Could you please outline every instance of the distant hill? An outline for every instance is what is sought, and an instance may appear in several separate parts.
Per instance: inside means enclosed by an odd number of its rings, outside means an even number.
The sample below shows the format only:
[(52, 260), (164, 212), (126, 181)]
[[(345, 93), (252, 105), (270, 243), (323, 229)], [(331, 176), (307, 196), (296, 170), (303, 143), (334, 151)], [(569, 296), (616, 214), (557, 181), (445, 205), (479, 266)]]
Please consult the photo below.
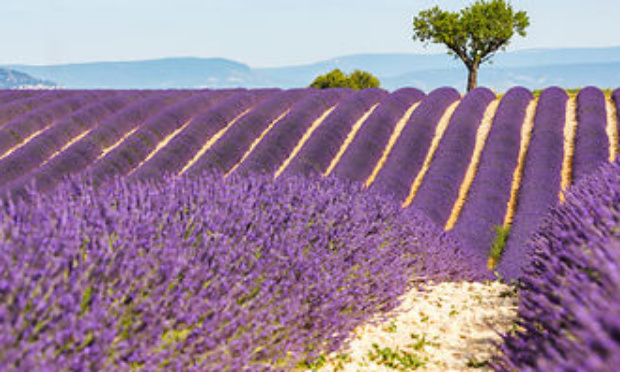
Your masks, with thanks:
[(249, 66), (233, 61), (222, 59), (179, 58), (124, 62), (103, 62), (59, 65), (41, 66), (14, 65), (9, 67), (43, 78), (57, 81), (67, 88), (76, 89), (155, 89), (178, 88), (219, 88), (244, 85), (248, 81), (256, 80), (252, 71)]
[(0, 68), (0, 89), (48, 89), (57, 87), (58, 86), (54, 83), (35, 78), (25, 73), (8, 69)]
[[(566, 88), (576, 88), (588, 86), (595, 86), (603, 88), (620, 88), (620, 62), (601, 63), (564, 64), (518, 67), (490, 67), (482, 68), (479, 77), (479, 85), (486, 86), (498, 91), (505, 91), (511, 87), (518, 86), (523, 86), (533, 89), (539, 89), (551, 86), (558, 86)], [(465, 82), (466, 72), (464, 68), (458, 69), (432, 70), (412, 72), (382, 79), (381, 81), (384, 86), (394, 87), (413, 86), (426, 91), (442, 86), (452, 86), (461, 90), (465, 90)]]
[[(337, 68), (349, 72), (355, 69), (367, 70), (380, 78), (383, 87), (392, 90), (406, 86), (413, 86), (428, 90), (447, 85), (465, 90), (466, 71), (462, 64), (445, 54), (361, 54), (336, 58), (305, 65), (270, 68), (252, 68), (246, 64), (224, 59), (178, 58), (125, 62), (108, 62), (42, 66), (13, 65), (8, 67), (42, 78), (57, 82), (67, 88), (94, 89), (98, 88), (123, 89), (208, 88), (243, 87), (249, 88), (270, 87), (290, 88), (308, 86), (315, 77)], [(531, 89), (538, 89), (553, 85), (575, 87), (591, 85), (614, 88), (620, 86), (620, 47), (609, 48), (553, 49), (528, 50), (504, 53), (497, 55), (492, 65), (484, 65), (479, 72), (480, 84), (502, 92), (513, 85), (522, 85)]]

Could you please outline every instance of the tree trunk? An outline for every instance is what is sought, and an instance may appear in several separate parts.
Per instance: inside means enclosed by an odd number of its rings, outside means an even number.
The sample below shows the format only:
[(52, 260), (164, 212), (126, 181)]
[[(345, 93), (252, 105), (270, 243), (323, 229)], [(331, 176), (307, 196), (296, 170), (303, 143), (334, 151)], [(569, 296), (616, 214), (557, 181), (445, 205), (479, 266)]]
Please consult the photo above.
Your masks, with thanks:
[(478, 66), (474, 66), (468, 69), (468, 77), (467, 90), (468, 92), (472, 90), (477, 87)]

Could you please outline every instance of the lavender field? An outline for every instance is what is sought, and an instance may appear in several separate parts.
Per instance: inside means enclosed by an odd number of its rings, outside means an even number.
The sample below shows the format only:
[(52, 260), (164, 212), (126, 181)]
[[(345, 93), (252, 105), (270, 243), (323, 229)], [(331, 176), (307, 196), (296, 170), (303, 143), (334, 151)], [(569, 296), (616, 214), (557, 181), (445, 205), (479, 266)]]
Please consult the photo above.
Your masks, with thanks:
[[(536, 95), (518, 86), (501, 95), (480, 87), (463, 96), (451, 87), (425, 93), (412, 87), (398, 90), (301, 89), (125, 91), (0, 91), (0, 329), (0, 370), (13, 371), (43, 370), (100, 371), (273, 371), (309, 368), (322, 356), (340, 349), (352, 331), (376, 314), (395, 308), (401, 295), (428, 282), (500, 280), (519, 283), (521, 299), (517, 329), (504, 337), (503, 354), (490, 364), (499, 371), (613, 371), (620, 348), (618, 253), (618, 166), (620, 89), (608, 94), (593, 86), (571, 95), (554, 86)], [(499, 231), (508, 231), (500, 256), (491, 255)]]

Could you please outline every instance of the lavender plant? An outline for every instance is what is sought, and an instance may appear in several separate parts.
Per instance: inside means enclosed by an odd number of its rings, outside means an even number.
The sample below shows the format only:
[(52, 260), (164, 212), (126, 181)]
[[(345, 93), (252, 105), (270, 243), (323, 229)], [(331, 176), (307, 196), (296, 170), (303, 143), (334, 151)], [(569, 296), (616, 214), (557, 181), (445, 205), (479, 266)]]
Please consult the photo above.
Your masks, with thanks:
[(10, 102), (30, 96), (33, 91), (16, 91), (19, 92), (23, 92), (19, 94), (21, 95), (13, 94), (13, 90), (4, 90), (0, 91), (0, 108), (10, 103)]
[(124, 176), (136, 169), (165, 138), (176, 130), (184, 126), (188, 121), (200, 123), (205, 116), (217, 116), (219, 111), (223, 111), (222, 117), (228, 117), (237, 115), (253, 103), (253, 95), (245, 91), (233, 93), (214, 91), (205, 91), (179, 102), (157, 115), (148, 120), (116, 148), (99, 160), (90, 166), (87, 172), (94, 180), (97, 185), (117, 176)]
[(313, 89), (293, 89), (278, 93), (260, 103), (247, 114), (230, 127), (214, 145), (185, 172), (189, 175), (200, 176), (204, 172), (226, 174), (241, 160), (252, 144), (270, 124), (289, 111), (298, 102), (313, 93)]
[(481, 275), (468, 268), (468, 258), (459, 245), (422, 216), (400, 209), (398, 205), (374, 193), (362, 193), (362, 186), (329, 179), (319, 183), (290, 177), (275, 184), (268, 178), (206, 177), (171, 179), (155, 184), (115, 182), (96, 189), (79, 179), (63, 183), (55, 192), (45, 195), (33, 193), (29, 203), (5, 202), (0, 219), (0, 369), (4, 371), (45, 370), (152, 371), (160, 370), (207, 371), (262, 371), (289, 370), (339, 348), (351, 331), (377, 311), (393, 309), (403, 292), (426, 279), (444, 280), (477, 279)]
[(271, 96), (275, 91), (263, 91), (256, 90), (239, 93), (231, 96), (222, 102), (192, 119), (183, 130), (170, 140), (168, 144), (130, 175), (129, 180), (156, 180), (161, 179), (163, 175), (177, 175), (189, 161), (200, 152), (202, 148), (215, 134), (224, 129), (237, 118), (245, 114), (255, 106), (265, 99)]
[(364, 183), (371, 174), (375, 166), (380, 159), (394, 129), (397, 123), (413, 104), (424, 99), (425, 94), (419, 90), (412, 88), (402, 88), (386, 97), (366, 121), (353, 140), (334, 169), (333, 174), (341, 178)]
[(257, 145), (252, 152), (238, 168), (232, 174), (245, 175), (255, 173), (273, 175), (291, 153), (299, 141), (314, 122), (322, 116), (326, 111), (335, 106), (345, 97), (353, 92), (350, 88), (333, 88), (335, 89), (320, 90), (296, 104), (285, 118), (275, 124), (272, 128)]
[(85, 106), (106, 94), (102, 92), (93, 93), (89, 92), (75, 92), (72, 96), (53, 102), (15, 118), (0, 128), (0, 155), (2, 155), (15, 146), (20, 144), (27, 138), (39, 131), (47, 128), (55, 121), (68, 115), (77, 109)]
[(19, 148), (8, 156), (0, 160), (0, 187), (4, 186), (39, 166), (47, 160), (53, 154), (59, 150), (75, 137), (84, 132), (93, 129), (101, 121), (110, 116), (131, 102), (135, 97), (120, 96), (96, 101), (78, 110), (55, 122), (43, 135), (35, 137), (26, 145)]
[(487, 107), (491, 101), (495, 98), (495, 94), (487, 88), (476, 88), (468, 93), (459, 104), (452, 117), (417, 194), (413, 200), (410, 208), (417, 208), (426, 214), (436, 223), (443, 226), (448, 219), (458, 195), (461, 183), (464, 178), (475, 147), (477, 131)]
[(574, 155), (572, 167), (572, 176), (573, 182), (594, 171), (602, 165), (607, 163), (609, 155), (609, 141), (607, 137), (606, 127), (607, 121), (605, 95), (600, 89), (593, 87), (588, 87), (581, 90), (577, 96), (577, 115), (578, 123), (574, 147)]
[(327, 170), (332, 160), (337, 154), (341, 146), (345, 141), (354, 124), (364, 116), (373, 106), (378, 104), (389, 94), (381, 89), (370, 88), (362, 90), (343, 99), (335, 110), (321, 125), (313, 134), (282, 175), (321, 175)]
[(517, 165), (521, 139), (521, 128), (524, 122), (526, 110), (533, 96), (526, 88), (517, 87), (509, 90), (502, 99), (499, 106), (481, 156), (477, 172), (459, 218), (452, 232), (462, 240), (466, 247), (471, 248), (476, 255), (482, 261), (486, 261), (491, 247), (496, 236), (497, 226), (503, 226), (508, 203), (510, 196), (514, 171)]
[(529, 242), (530, 262), (523, 270), (518, 326), (515, 332), (505, 335), (502, 347), (503, 355), (494, 361), (493, 366), (496, 371), (576, 371), (616, 372), (620, 361), (620, 239), (619, 227), (620, 215), (620, 164), (607, 164), (599, 171), (583, 178), (581, 182), (571, 188), (563, 204), (552, 209), (539, 230)]
[[(619, 88), (614, 91), (613, 91), (611, 95), (611, 99), (614, 104), (616, 110), (617, 126), (618, 131), (620, 132), (620, 88)], [(620, 143), (616, 143), (615, 146), (620, 145)]]
[(105, 149), (113, 145), (122, 138), (125, 134), (138, 127), (146, 120), (168, 105), (180, 99), (188, 97), (187, 92), (176, 92), (172, 94), (165, 92), (160, 92), (155, 95), (141, 100), (121, 110), (111, 117), (103, 121), (86, 136), (77, 142), (42, 166), (23, 176), (4, 187), (2, 192), (17, 196), (25, 196), (27, 187), (33, 186), (40, 192), (46, 192), (53, 189), (63, 178), (69, 175), (82, 173), (88, 166), (99, 158)]
[(396, 142), (385, 163), (379, 172), (371, 188), (379, 190), (384, 193), (392, 195), (398, 202), (403, 202), (409, 194), (412, 184), (423, 165), (435, 134), (436, 126), (448, 107), (460, 98), (460, 94), (453, 88), (439, 88), (430, 93), (421, 103), (419, 107), (415, 110)]
[(9, 103), (5, 104), (0, 107), (0, 128), (1, 128), (13, 119), (17, 117), (56, 101), (74, 95), (74, 92), (64, 91), (44, 92), (32, 96), (28, 96), (14, 100)]
[(41, 96), (46, 92), (38, 90), (4, 90), (0, 92), (0, 110), (1, 110), (21, 100), (25, 100), (32, 97)]
[(558, 203), (561, 184), (561, 175), (564, 153), (564, 131), (567, 95), (561, 88), (553, 87), (543, 91), (539, 99), (537, 110), (535, 116), (531, 139), (525, 159), (524, 168), (518, 195), (516, 210), (509, 237), (506, 243), (504, 255), (498, 269), (502, 277), (509, 280), (518, 279), (522, 273), (522, 269), (528, 262), (529, 252), (526, 244), (539, 225), (542, 219), (549, 209)]

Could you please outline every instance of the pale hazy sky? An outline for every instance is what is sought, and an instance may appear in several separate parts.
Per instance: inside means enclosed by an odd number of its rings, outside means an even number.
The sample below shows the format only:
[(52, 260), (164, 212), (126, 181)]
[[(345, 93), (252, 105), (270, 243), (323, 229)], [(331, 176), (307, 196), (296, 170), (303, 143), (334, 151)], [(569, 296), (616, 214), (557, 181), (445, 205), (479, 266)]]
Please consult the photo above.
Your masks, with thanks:
[[(443, 52), (441, 48), (426, 48), (411, 40), (411, 18), (418, 12), (434, 5), (453, 10), (466, 6), (473, 1), (439, 0), (0, 0), (0, 65), (12, 63), (47, 64), (73, 62), (127, 60), (180, 56), (213, 57), (229, 58), (257, 67), (303, 64), (340, 56), (361, 53), (418, 53)], [(620, 46), (620, 0), (512, 0), (513, 7), (529, 12), (532, 24), (525, 39), (516, 38), (508, 50), (543, 48)]]

